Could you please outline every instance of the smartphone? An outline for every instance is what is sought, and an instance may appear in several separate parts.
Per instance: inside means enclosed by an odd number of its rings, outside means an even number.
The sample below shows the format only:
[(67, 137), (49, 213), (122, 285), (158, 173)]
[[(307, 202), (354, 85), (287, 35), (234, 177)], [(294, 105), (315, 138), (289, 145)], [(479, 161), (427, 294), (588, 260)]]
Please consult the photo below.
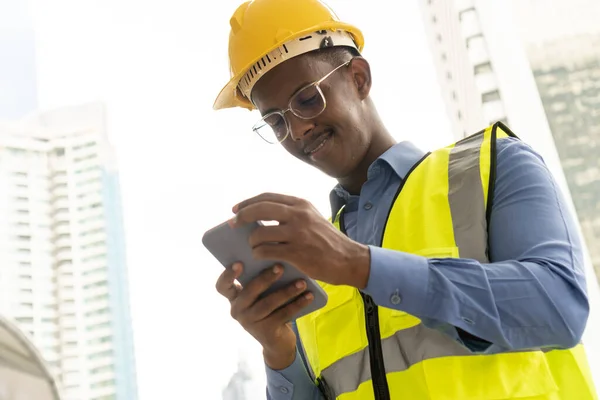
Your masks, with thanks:
[(313, 301), (293, 316), (292, 320), (304, 316), (325, 306), (328, 299), (326, 292), (321, 288), (317, 282), (289, 264), (275, 260), (255, 260), (252, 255), (252, 249), (249, 244), (249, 237), (254, 229), (264, 224), (257, 222), (234, 228), (225, 222), (209, 230), (203, 236), (202, 241), (207, 250), (225, 267), (229, 267), (236, 262), (241, 262), (244, 266), (243, 271), (238, 280), (242, 286), (246, 285), (263, 271), (277, 264), (283, 266), (284, 270), (282, 275), (261, 297), (268, 295), (299, 280), (304, 280), (308, 286), (305, 292), (311, 292), (314, 297)]

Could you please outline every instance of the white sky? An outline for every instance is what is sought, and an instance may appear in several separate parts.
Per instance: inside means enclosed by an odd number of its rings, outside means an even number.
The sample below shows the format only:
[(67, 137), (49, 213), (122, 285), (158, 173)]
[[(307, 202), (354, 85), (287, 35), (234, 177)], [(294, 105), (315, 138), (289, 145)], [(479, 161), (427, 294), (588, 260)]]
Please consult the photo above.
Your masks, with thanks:
[[(213, 112), (211, 103), (228, 78), (227, 56), (228, 20), (241, 0), (200, 1), (196, 0), (30, 0), (36, 30), (40, 107), (46, 109), (96, 100), (107, 102), (109, 135), (118, 152), (121, 173), (140, 397), (144, 400), (175, 398), (217, 399), (236, 365), (239, 351), (246, 353), (255, 369), (255, 399), (264, 398), (263, 364), (257, 344), (230, 319), (228, 303), (217, 295), (213, 285), (222, 268), (201, 246), (202, 232), (229, 217), (232, 204), (266, 190), (298, 195), (311, 200), (325, 215), (328, 210), (328, 193), (333, 181), (297, 161), (275, 146), (267, 146), (249, 130), (257, 116), (243, 110)], [(398, 140), (410, 139), (426, 150), (451, 142), (450, 131), (416, 1), (371, 0), (368, 7), (360, 0), (329, 0), (342, 19), (362, 27), (366, 37), (365, 55), (371, 62), (374, 75), (374, 98), (385, 121)]]
[(514, 11), (516, 20), (519, 27), (521, 36), (527, 44), (538, 44), (558, 39), (567, 36), (586, 34), (600, 34), (600, 25), (598, 21), (600, 17), (600, 0), (511, 0), (511, 4)]
[[(109, 115), (109, 135), (118, 152), (121, 173), (140, 397), (144, 400), (171, 398), (217, 399), (235, 367), (240, 349), (247, 353), (256, 369), (255, 398), (264, 398), (262, 357), (252, 338), (230, 320), (227, 302), (216, 294), (213, 285), (222, 268), (201, 246), (202, 232), (229, 217), (232, 204), (266, 190), (299, 195), (313, 201), (322, 212), (328, 213), (328, 194), (332, 181), (289, 157), (281, 148), (267, 146), (249, 130), (256, 116), (244, 110), (213, 112), (211, 106), (216, 95), (228, 78), (227, 55), (228, 22), (239, 0), (222, 0), (209, 2), (186, 0), (155, 1), (119, 0), (31, 0), (31, 8), (37, 32), (40, 108), (45, 109), (94, 100), (106, 101)], [(372, 1), (368, 10), (357, 1), (329, 1), (341, 17), (360, 26), (366, 35), (366, 56), (372, 61), (375, 80), (374, 96), (382, 115), (398, 139), (411, 138), (423, 148), (432, 148), (451, 142), (450, 131), (422, 27), (417, 2), (404, 2), (392, 11), (389, 1)]]

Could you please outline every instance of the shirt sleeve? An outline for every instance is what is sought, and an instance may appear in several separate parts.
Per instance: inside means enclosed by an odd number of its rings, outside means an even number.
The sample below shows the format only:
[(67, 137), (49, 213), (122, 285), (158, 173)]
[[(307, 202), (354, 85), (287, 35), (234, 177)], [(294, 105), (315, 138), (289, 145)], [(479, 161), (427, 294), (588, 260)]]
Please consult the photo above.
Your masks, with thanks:
[[(302, 343), (297, 338), (297, 348), (296, 357), (294, 361), (290, 366), (283, 370), (274, 370), (265, 365), (266, 369), (267, 383), (267, 400), (324, 400), (318, 388), (311, 379), (307, 371), (304, 358), (302, 356)], [(294, 323), (293, 328), (298, 338), (298, 332)]]
[(381, 306), (400, 310), (421, 318), (426, 325), (444, 330), (454, 327), (502, 349), (518, 349), (538, 347), (571, 348), (580, 341), (589, 314), (582, 249), (576, 223), (543, 160), (528, 146), (519, 140), (511, 138), (498, 140), (497, 174), (489, 230), (490, 254), (491, 263), (481, 263), (471, 259), (429, 259), (419, 256), (371, 246), (371, 268), (368, 286), (365, 290)]

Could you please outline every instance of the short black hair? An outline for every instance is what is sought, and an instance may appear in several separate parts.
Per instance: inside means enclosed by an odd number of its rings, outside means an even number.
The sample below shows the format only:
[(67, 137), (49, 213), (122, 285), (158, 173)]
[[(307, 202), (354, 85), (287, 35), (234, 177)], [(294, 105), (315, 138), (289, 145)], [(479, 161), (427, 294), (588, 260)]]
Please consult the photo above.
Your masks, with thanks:
[(313, 57), (318, 58), (327, 62), (334, 67), (341, 65), (346, 62), (347, 62), (356, 57), (362, 56), (356, 48), (348, 46), (334, 46), (315, 50), (309, 53)]

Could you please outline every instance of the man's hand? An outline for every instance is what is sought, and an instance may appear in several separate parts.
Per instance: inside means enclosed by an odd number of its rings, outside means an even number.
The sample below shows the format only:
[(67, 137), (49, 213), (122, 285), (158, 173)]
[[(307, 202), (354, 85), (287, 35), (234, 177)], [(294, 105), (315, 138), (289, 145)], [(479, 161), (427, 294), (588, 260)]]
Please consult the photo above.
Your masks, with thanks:
[[(242, 264), (235, 264), (230, 268), (226, 269), (217, 280), (216, 290), (230, 301), (232, 317), (263, 346), (263, 352), (266, 364), (274, 370), (284, 369), (293, 363), (296, 353), (296, 337), (288, 321), (299, 311), (310, 303), (313, 299), (313, 295), (309, 293), (297, 297), (306, 290), (306, 283), (301, 281), (270, 294), (262, 299), (258, 298), (282, 276), (283, 268), (279, 266), (267, 269), (243, 288), (235, 281), (242, 272), (243, 268)], [(280, 308), (290, 300), (299, 297), (285, 307)]]
[(273, 260), (289, 263), (313, 278), (331, 284), (353, 286), (363, 290), (367, 285), (370, 267), (370, 255), (368, 247), (353, 241), (340, 232), (328, 221), (306, 200), (278, 194), (266, 193), (242, 202), (234, 207), (233, 212), (237, 214), (231, 222), (234, 227), (257, 221), (277, 221), (280, 225), (259, 227), (253, 233), (250, 238), (254, 258), (262, 260)]

